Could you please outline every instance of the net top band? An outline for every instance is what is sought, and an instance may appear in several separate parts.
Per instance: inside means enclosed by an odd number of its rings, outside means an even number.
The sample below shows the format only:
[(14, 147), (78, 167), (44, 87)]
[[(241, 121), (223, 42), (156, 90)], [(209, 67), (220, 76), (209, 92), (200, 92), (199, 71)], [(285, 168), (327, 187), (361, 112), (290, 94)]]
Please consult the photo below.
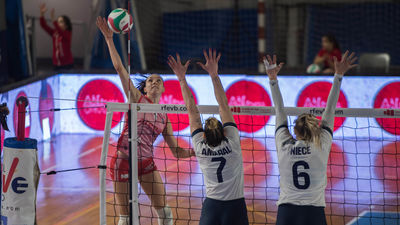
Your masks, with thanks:
[[(400, 118), (400, 109), (360, 108), (336, 108), (335, 113), (335, 117), (346, 117), (393, 118)], [(185, 105), (163, 104), (154, 104), (132, 103), (132, 109), (145, 113), (169, 113), (186, 114), (187, 110)], [(230, 106), (231, 110), (233, 114), (240, 115), (275, 115), (275, 111), (274, 107), (246, 106)], [(285, 107), (285, 110), (288, 116), (297, 116), (306, 113), (312, 114), (316, 116), (321, 116), (326, 108), (312, 107)], [(117, 103), (111, 102), (107, 104), (107, 111), (112, 112), (127, 112), (129, 108), (129, 103)], [(219, 114), (219, 107), (216, 105), (198, 105), (198, 108), (201, 114)]]

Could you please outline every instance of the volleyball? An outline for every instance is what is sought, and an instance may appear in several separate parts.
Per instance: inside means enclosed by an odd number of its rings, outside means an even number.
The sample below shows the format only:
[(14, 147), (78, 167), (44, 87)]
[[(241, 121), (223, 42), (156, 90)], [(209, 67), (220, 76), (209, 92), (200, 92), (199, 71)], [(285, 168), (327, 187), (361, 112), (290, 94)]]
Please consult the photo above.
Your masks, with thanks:
[(321, 67), (317, 64), (310, 64), (312, 65), (308, 66), (307, 71), (307, 73), (312, 74), (320, 73), (321, 71)]
[(116, 33), (123, 34), (127, 33), (132, 27), (133, 23), (132, 17), (128, 12), (126, 9), (118, 8), (116, 9), (115, 9), (109, 14), (108, 19), (108, 25), (111, 30)]

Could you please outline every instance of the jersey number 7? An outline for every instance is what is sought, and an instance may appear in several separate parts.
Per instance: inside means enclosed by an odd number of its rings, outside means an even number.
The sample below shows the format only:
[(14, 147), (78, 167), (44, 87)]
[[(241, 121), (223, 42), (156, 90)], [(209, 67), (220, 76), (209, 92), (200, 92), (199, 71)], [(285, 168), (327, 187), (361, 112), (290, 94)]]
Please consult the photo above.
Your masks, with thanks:
[(223, 157), (216, 157), (211, 159), (212, 162), (218, 162), (219, 160), (220, 164), (217, 170), (217, 174), (216, 172), (217, 175), (218, 183), (222, 183), (223, 181), (222, 171), (226, 163), (226, 159)]
[[(310, 185), (310, 179), (309, 174), (305, 173), (307, 172), (302, 172), (298, 173), (298, 167), (301, 166), (305, 169), (309, 169), (309, 165), (307, 162), (303, 161), (298, 161), (294, 163), (292, 167), (293, 181), (295, 187), (299, 189), (307, 189)], [(299, 177), (305, 178), (304, 179), (304, 184), (300, 184), (299, 181)]]

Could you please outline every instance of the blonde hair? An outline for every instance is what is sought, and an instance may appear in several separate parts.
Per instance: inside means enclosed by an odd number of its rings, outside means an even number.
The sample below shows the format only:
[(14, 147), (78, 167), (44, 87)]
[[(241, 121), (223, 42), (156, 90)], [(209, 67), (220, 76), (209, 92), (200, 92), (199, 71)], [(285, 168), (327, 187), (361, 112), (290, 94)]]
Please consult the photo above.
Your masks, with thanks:
[(214, 117), (209, 117), (205, 122), (205, 127), (204, 129), (206, 141), (209, 146), (215, 147), (219, 145), (224, 140), (226, 140), (225, 136), (224, 136), (222, 123)]
[(318, 119), (314, 116), (310, 114), (302, 114), (295, 120), (295, 124), (294, 128), (296, 132), (297, 138), (301, 139), (307, 142), (312, 142), (316, 146), (321, 149), (321, 141), (320, 137), (322, 130), (320, 126), (320, 120)]

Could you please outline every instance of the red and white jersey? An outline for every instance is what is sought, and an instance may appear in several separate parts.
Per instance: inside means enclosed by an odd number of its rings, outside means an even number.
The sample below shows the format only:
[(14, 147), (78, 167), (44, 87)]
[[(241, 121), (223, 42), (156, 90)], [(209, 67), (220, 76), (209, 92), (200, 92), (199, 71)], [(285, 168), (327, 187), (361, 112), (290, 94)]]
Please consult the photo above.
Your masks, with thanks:
[(57, 21), (53, 21), (54, 28), (51, 28), (47, 23), (44, 17), (40, 17), (40, 24), (43, 29), (51, 36), (52, 36), (53, 44), (53, 65), (58, 66), (70, 65), (73, 64), (73, 58), (71, 50), (72, 34), (72, 32), (68, 30), (62, 30), (58, 25)]
[[(138, 158), (139, 160), (151, 157), (153, 156), (153, 144), (156, 139), (164, 130), (166, 126), (168, 119), (166, 113), (138, 113), (137, 131), (138, 137)], [(124, 126), (123, 131), (118, 141), (117, 149), (129, 156), (128, 127), (127, 121)], [(154, 103), (145, 96), (142, 95), (137, 103)]]

